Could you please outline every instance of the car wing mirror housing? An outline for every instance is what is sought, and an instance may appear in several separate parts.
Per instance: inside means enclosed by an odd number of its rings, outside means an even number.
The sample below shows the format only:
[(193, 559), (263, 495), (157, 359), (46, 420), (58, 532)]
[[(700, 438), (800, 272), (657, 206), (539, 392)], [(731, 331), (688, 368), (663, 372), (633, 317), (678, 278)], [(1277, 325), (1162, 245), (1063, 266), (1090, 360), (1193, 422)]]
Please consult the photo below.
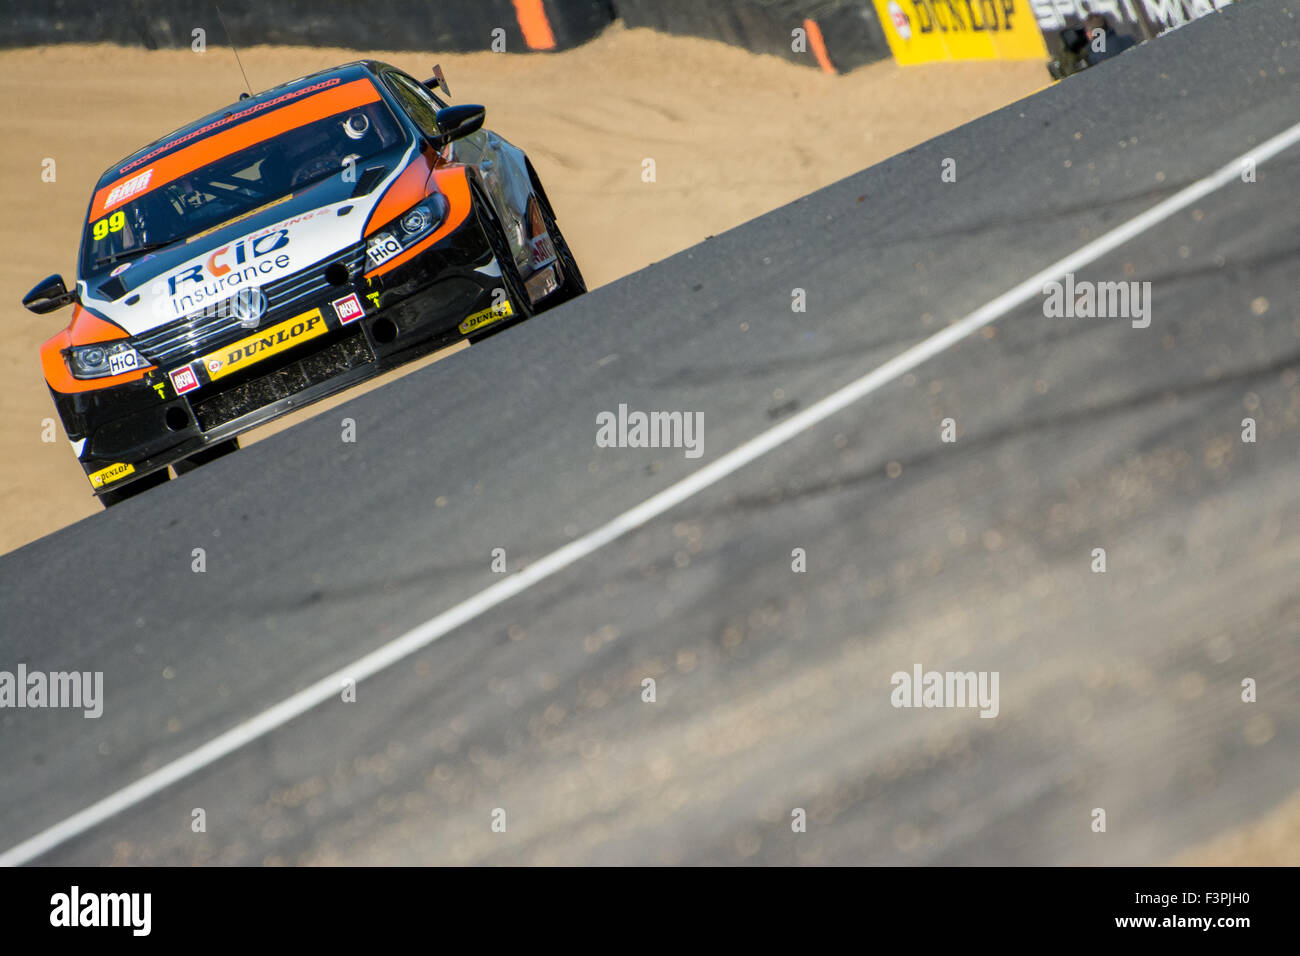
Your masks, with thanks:
[(434, 140), (436, 146), (440, 148), (455, 140), (460, 139), (477, 131), (482, 127), (485, 120), (485, 107), (477, 105), (458, 105), (444, 108), (437, 112), (436, 117), (441, 132)]
[(68, 291), (61, 275), (55, 273), (39, 282), (22, 300), (24, 307), (35, 313), (42, 314), (54, 311), (76, 301), (78, 296), (75, 290)]

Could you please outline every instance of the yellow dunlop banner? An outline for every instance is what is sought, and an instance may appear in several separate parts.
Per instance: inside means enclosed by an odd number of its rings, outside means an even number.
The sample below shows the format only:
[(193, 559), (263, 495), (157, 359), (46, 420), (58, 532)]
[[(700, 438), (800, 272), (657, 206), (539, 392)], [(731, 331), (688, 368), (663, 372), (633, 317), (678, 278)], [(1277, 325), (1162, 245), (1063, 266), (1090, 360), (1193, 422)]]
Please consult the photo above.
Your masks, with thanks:
[(1047, 59), (1047, 53), (1041, 33), (1027, 0), (873, 0), (894, 57), (901, 65), (951, 60), (1024, 59)]

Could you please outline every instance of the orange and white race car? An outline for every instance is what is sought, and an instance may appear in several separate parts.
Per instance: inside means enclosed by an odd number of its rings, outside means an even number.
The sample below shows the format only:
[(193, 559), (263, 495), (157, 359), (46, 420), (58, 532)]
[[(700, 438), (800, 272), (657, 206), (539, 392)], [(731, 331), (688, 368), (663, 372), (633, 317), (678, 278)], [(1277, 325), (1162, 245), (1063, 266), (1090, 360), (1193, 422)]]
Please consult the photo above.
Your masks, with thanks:
[(22, 302), (38, 314), (72, 304), (71, 323), (40, 349), (44, 373), (65, 429), (95, 493), (107, 506), (238, 448), (238, 434), (462, 338), (475, 338), (585, 292), (585, 284), (536, 173), (524, 152), (485, 128), (483, 106), (448, 106), (442, 71), (423, 83), (384, 63), (363, 60), (299, 79), (220, 110), (143, 148), (103, 173), (90, 202), (73, 289), (58, 274), (41, 281)]

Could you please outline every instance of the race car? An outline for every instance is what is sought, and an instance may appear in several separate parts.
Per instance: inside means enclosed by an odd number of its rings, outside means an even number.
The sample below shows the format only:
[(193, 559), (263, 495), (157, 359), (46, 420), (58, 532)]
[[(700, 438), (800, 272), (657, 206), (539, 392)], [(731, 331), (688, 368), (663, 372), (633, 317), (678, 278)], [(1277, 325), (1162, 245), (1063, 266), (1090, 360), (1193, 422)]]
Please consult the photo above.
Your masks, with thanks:
[(365, 60), (309, 75), (221, 109), (139, 150), (103, 173), (90, 201), (72, 290), (55, 274), (40, 282), (22, 301), (37, 314), (73, 305), (70, 325), (40, 348), (44, 374), (66, 432), (94, 493), (106, 507), (237, 449), (240, 433), (466, 337), (473, 341), (585, 292), (585, 284), (541, 183), (526, 154), (484, 126), (484, 106), (448, 104), (449, 88), (440, 68), (424, 83), (383, 62)]

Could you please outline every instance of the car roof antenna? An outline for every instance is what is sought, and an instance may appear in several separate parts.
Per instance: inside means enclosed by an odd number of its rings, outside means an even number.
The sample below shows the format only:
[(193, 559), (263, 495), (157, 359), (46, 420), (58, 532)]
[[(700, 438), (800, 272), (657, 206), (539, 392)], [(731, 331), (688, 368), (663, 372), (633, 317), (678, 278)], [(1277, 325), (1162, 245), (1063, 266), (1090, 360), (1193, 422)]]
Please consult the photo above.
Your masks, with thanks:
[(218, 4), (214, 3), (215, 8), (219, 19), (228, 39), (247, 88), (247, 93), (241, 93), (240, 100), (252, 97), (251, 86), (249, 83), (236, 48)]

